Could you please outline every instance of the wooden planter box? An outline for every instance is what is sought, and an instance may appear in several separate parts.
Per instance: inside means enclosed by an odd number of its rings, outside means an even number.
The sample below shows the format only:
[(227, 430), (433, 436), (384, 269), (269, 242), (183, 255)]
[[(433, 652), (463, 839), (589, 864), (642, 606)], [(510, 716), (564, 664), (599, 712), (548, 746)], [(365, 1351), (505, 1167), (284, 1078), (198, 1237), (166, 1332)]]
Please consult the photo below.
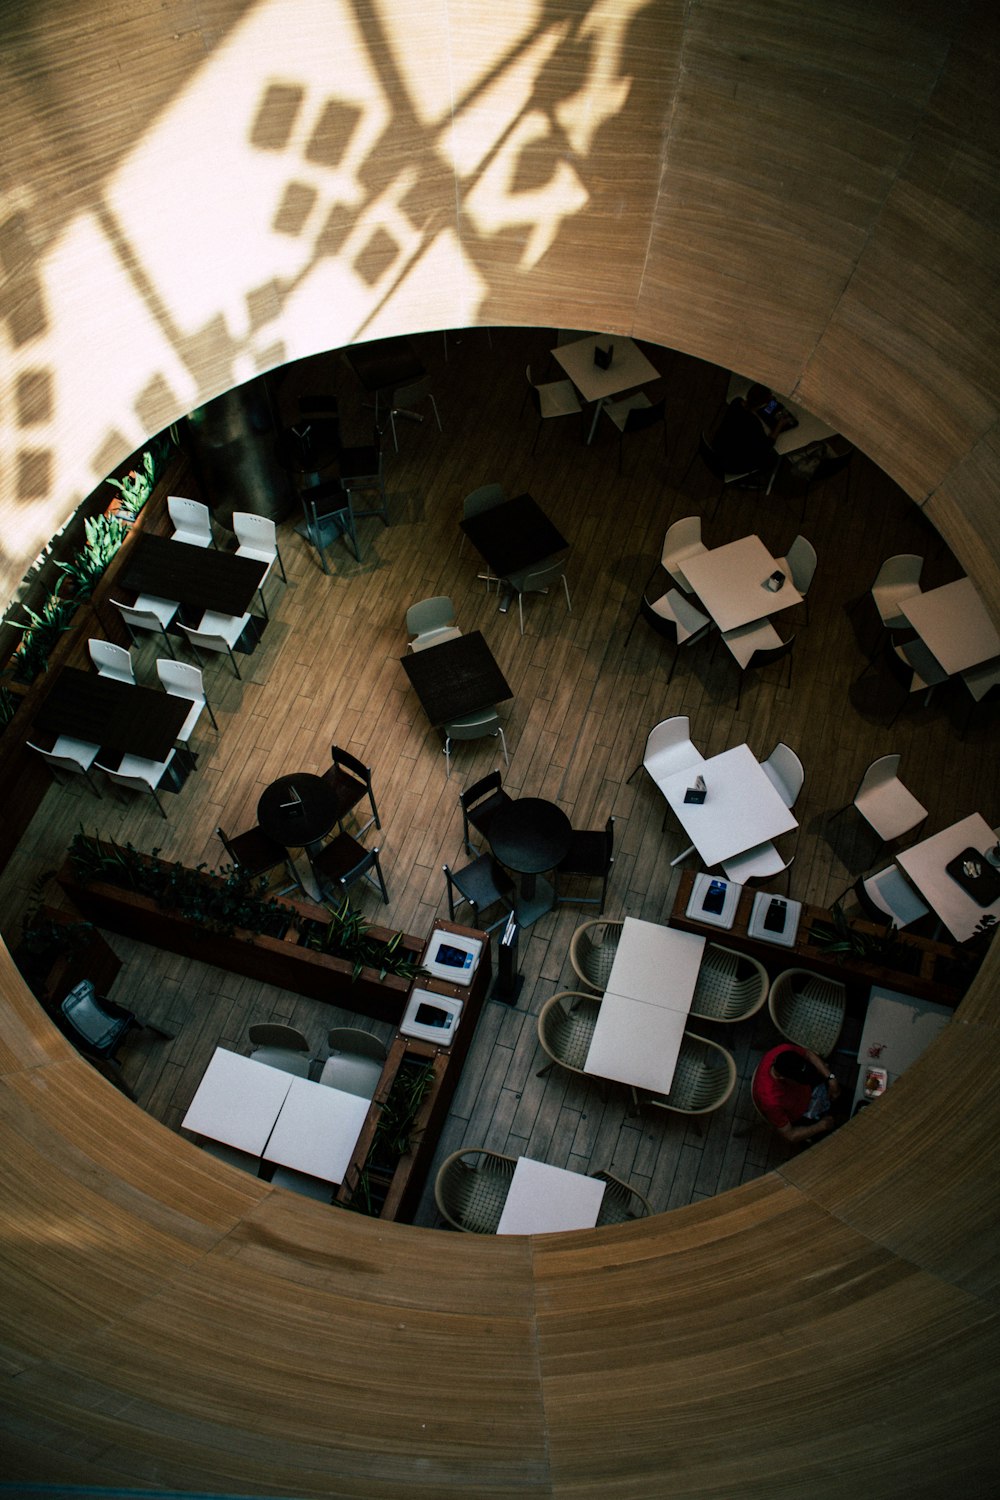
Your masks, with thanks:
[[(95, 925), (185, 956), (398, 1026), (409, 994), (411, 981), (391, 974), (380, 978), (378, 969), (366, 967), (354, 981), (353, 962), (299, 946), (299, 933), (291, 926), (281, 938), (238, 931), (228, 936), (211, 933), (187, 917), (161, 909), (153, 899), (100, 880), (85, 885), (77, 882), (68, 859), (58, 873), (58, 882), (81, 914)], [(327, 925), (330, 917), (327, 907), (281, 897), (278, 904), (288, 911), (289, 921), (311, 919)], [(402, 946), (416, 958), (423, 952), (424, 939), (404, 933)], [(370, 926), (367, 935), (387, 943), (395, 934), (391, 929)]]
[[(89, 933), (85, 941), (69, 953), (58, 955), (30, 979), (30, 960), (22, 960), (15, 950), (14, 957), (32, 991), (40, 1003), (49, 1010), (54, 1011), (73, 987), (84, 979), (90, 979), (99, 994), (107, 995), (121, 968), (121, 962), (97, 929)], [(75, 916), (61, 909), (42, 907), (39, 916), (60, 926), (73, 926), (77, 920)]]

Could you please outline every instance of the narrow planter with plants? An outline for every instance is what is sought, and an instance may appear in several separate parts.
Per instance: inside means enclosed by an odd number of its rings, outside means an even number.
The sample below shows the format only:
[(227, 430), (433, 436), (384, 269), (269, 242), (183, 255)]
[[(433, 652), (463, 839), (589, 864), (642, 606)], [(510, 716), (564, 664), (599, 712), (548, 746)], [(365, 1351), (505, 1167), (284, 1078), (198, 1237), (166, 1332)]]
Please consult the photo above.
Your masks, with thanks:
[(393, 1024), (399, 1024), (424, 945), (422, 938), (368, 925), (347, 903), (337, 908), (266, 894), (266, 881), (227, 865), (216, 871), (185, 866), (121, 845), (80, 834), (75, 835), (58, 879), (78, 910), (94, 923), (156, 946)]

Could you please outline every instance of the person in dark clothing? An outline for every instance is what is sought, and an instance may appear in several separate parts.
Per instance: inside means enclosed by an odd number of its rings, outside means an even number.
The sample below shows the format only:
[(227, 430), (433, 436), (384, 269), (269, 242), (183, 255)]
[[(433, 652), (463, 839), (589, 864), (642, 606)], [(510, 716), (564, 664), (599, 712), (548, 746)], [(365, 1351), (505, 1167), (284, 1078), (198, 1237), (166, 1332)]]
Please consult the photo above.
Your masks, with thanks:
[(737, 397), (728, 405), (710, 445), (727, 472), (733, 474), (756, 473), (762, 470), (770, 471), (775, 464), (774, 440), (790, 423), (790, 418), (780, 409), (772, 425), (763, 411), (772, 398), (770, 390), (761, 384), (753, 384), (744, 397)]

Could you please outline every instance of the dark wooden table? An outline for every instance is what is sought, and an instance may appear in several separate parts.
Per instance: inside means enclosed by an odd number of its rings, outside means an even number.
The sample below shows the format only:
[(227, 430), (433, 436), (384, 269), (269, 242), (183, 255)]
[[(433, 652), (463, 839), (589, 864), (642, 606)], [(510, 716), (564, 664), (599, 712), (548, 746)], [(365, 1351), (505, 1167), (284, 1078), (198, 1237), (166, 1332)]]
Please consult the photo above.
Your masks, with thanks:
[(497, 577), (503, 578), (558, 554), (570, 545), (530, 495), (523, 494), (459, 522), (460, 527)]
[(513, 694), (481, 633), (476, 631), (400, 658), (402, 664), (431, 724), (439, 727), (511, 698)]
[(516, 899), (515, 908), (519, 926), (527, 926), (553, 908), (556, 893), (549, 882), (539, 878), (542, 872), (553, 869), (568, 852), (572, 836), (572, 825), (566, 814), (555, 804), (541, 798), (518, 798), (501, 807), (490, 820), (487, 836), (495, 857), (506, 867), (522, 876), (520, 892)]
[(67, 735), (116, 753), (127, 753), (158, 762), (168, 758), (190, 709), (190, 700), (72, 667), (64, 667), (59, 673), (36, 719), (36, 725), (47, 733)]
[(303, 772), (283, 776), (270, 784), (260, 796), (257, 808), (258, 823), (266, 834), (287, 848), (308, 847), (321, 841), (337, 821), (338, 801), (334, 789), (320, 776)]
[(267, 564), (248, 557), (173, 541), (165, 537), (143, 533), (137, 537), (128, 562), (121, 575), (122, 584), (132, 590), (175, 601), (184, 609), (199, 615), (207, 609), (238, 617), (247, 612), (267, 570)]

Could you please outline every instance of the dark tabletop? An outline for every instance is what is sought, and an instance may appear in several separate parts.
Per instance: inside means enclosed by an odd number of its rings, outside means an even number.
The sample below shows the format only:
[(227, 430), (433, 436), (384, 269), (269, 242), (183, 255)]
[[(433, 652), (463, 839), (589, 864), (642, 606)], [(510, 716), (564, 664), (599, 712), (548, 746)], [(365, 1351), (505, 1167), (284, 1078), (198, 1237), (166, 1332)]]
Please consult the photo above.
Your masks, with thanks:
[(338, 803), (335, 791), (322, 777), (309, 773), (296, 773), (281, 777), (267, 787), (260, 797), (257, 808), (258, 824), (267, 835), (287, 847), (302, 847), (322, 839), (337, 821)]
[(496, 576), (503, 578), (542, 561), (568, 548), (569, 544), (531, 496), (523, 494), (459, 522), (461, 528)]
[(58, 674), (36, 719), (36, 724), (47, 733), (66, 735), (116, 753), (127, 753), (158, 762), (167, 760), (191, 707), (191, 700), (72, 667), (64, 667)]
[(392, 390), (419, 380), (426, 374), (426, 369), (407, 340), (400, 338), (374, 340), (347, 349), (347, 359), (361, 382), (369, 392)]
[(212, 610), (232, 616), (242, 616), (248, 609), (268, 567), (265, 563), (208, 547), (204, 548), (143, 532), (134, 541), (120, 579), (127, 589), (174, 601), (194, 614)]
[(431, 724), (438, 727), (511, 698), (513, 694), (481, 633), (476, 631), (400, 658)]
[(554, 804), (540, 798), (519, 798), (501, 807), (490, 820), (487, 837), (497, 859), (510, 869), (522, 874), (537, 874), (554, 868), (568, 851), (572, 836), (572, 826), (566, 814)]

